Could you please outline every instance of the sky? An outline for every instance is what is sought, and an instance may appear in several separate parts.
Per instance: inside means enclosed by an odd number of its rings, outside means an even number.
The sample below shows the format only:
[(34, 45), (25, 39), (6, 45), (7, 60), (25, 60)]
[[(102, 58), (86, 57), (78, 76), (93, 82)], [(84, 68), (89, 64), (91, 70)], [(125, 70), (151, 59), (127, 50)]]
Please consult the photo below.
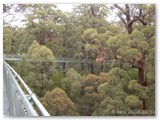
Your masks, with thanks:
[[(76, 4), (55, 4), (57, 7), (59, 9), (63, 12), (72, 12), (73, 5), (78, 5)], [(15, 26), (13, 25), (18, 26), (22, 27), (24, 23), (20, 21), (25, 18), (24, 17), (22, 14), (22, 16), (20, 15), (15, 16), (19, 19), (18, 20), (14, 22), (10, 22), (11, 24), (11, 25)], [(12, 17), (13, 16), (9, 16), (6, 18), (8, 22), (9, 21), (10, 21)]]
[(71, 12), (74, 4), (56, 4), (58, 8), (64, 12)]
[[(72, 12), (73, 7), (79, 4), (55, 4), (57, 7), (59, 9), (63, 12)], [(20, 20), (24, 19), (24, 16), (21, 14), (17, 15), (16, 14), (16, 19), (18, 19), (14, 22), (8, 22), (12, 24), (10, 25), (16, 26), (23, 27), (24, 24), (25, 23)], [(115, 16), (111, 15), (108, 15), (107, 20), (109, 21), (113, 21), (111, 20), (115, 19)], [(10, 21), (11, 20), (13, 16), (7, 16), (5, 19), (8, 21)], [(116, 21), (118, 18), (117, 16)]]

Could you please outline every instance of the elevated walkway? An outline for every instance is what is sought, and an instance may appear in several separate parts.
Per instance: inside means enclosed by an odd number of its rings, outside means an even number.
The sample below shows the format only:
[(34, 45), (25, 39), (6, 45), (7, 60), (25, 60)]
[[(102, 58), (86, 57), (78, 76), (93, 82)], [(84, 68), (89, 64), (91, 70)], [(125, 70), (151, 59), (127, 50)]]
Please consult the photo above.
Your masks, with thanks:
[(3, 114), (6, 116), (50, 116), (46, 109), (45, 109), (41, 103), (37, 98), (36, 96), (25, 83), (22, 79), (11, 66), (4, 61), (3, 62)]

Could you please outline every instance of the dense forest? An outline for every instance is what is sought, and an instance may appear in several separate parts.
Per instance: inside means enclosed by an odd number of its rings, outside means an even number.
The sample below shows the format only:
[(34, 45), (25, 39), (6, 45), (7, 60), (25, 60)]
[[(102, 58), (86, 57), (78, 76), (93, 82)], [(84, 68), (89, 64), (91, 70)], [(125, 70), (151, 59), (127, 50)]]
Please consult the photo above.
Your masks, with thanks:
[[(44, 106), (52, 116), (134, 116), (155, 115), (155, 5), (151, 4), (78, 4), (73, 6), (73, 10), (70, 12), (62, 12), (55, 4), (3, 4), (3, 50), (4, 54), (20, 54), (22, 59), (19, 61), (7, 61), (21, 76), (26, 83), (37, 96)], [(73, 58), (81, 62), (59, 63), (55, 60), (58, 58)], [(21, 20), (24, 24), (23, 26), (15, 26), (10, 23), (17, 21), (16, 15), (23, 16)]]

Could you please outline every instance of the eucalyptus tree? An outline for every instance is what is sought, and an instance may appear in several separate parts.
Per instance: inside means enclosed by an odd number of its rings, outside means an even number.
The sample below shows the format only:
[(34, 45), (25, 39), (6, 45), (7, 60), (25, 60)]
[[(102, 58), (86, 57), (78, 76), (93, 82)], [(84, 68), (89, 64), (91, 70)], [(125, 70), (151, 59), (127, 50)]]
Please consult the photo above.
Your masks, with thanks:
[(65, 92), (65, 91), (60, 88), (56, 88), (50, 92), (47, 92), (45, 96), (42, 98), (42, 102), (44, 106), (52, 116), (75, 116), (80, 115), (76, 112), (76, 108), (74, 104), (69, 98)]
[[(52, 74), (54, 74), (55, 70), (54, 71), (55, 63), (55, 57), (53, 55), (52, 51), (50, 49), (43, 45), (40, 45), (35, 39), (29, 48), (28, 47), (28, 52), (23, 54), (22, 55), (22, 56), (24, 60), (22, 61), (26, 61), (28, 62), (32, 65), (32, 69), (31, 73), (36, 76), (32, 78), (36, 78), (35, 80), (31, 81), (29, 81), (33, 84), (32, 87), (36, 87), (36, 89), (34, 89), (38, 92), (36, 92), (39, 96), (43, 96), (45, 93), (46, 92), (49, 81), (51, 78)], [(34, 81), (38, 81), (36, 83), (35, 85)]]
[(3, 44), (4, 42), (3, 47), (4, 49), (3, 50), (5, 54), (14, 54), (18, 53), (17, 54), (19, 53), (18, 48), (19, 50), (19, 45), (21, 42), (21, 36), (22, 36), (24, 32), (23, 28), (21, 28), (14, 26), (6, 25), (8, 26), (4, 26), (3, 29), (4, 29), (3, 32), (4, 39), (3, 40)]
[[(148, 110), (155, 111), (155, 29), (155, 6), (150, 4), (142, 5), (115, 4), (112, 6), (103, 4), (83, 4), (75, 6), (73, 13), (64, 13), (57, 9), (55, 5), (26, 4), (26, 5), (19, 4), (17, 9), (21, 12), (24, 11), (26, 24), (24, 28), (19, 28), (13, 27), (8, 24), (4, 25), (4, 53), (16, 53), (20, 52), (22, 55), (22, 61), (18, 62), (18, 67), (14, 66), (22, 76), (27, 83), (31, 88), (39, 97), (43, 97), (43, 101), (44, 105), (52, 115), (78, 115), (77, 110), (82, 115), (132, 115), (134, 114), (118, 113), (113, 111), (121, 111), (140, 110), (141, 113), (135, 115), (143, 115), (143, 111)], [(65, 76), (52, 77), (55, 72), (55, 57), (62, 57), (75, 57), (82, 60), (90, 61), (87, 66), (92, 74), (88, 74), (83, 67), (85, 64), (81, 63), (81, 70), (71, 68), (66, 72)], [(113, 24), (107, 21), (109, 6), (111, 6), (113, 11), (120, 19), (115, 19)], [(4, 13), (10, 10), (9, 6), (4, 6)], [(101, 62), (110, 63), (107, 65)], [(80, 72), (84, 74), (82, 78)], [(98, 65), (102, 65), (100, 69)], [(107, 73), (99, 73), (102, 72), (106, 72), (107, 69)], [(64, 92), (61, 88), (62, 88), (66, 91)], [(65, 67), (62, 68), (66, 71)], [(51, 91), (47, 93), (46, 91)]]
[(62, 81), (61, 85), (62, 83), (62, 88), (66, 91), (67, 95), (74, 101), (78, 101), (79, 98), (80, 100), (81, 89), (84, 83), (85, 79), (78, 73), (72, 68), (70, 68), (67, 72), (65, 77), (66, 78), (62, 79), (61, 83)]
[(39, 42), (39, 44), (45, 45), (47, 41), (48, 42), (54, 42), (56, 41), (58, 32), (59, 32), (58, 29), (62, 29), (61, 25), (58, 24), (61, 24), (63, 22), (62, 15), (63, 13), (59, 10), (57, 10), (56, 5), (50, 4), (27, 4), (29, 5), (25, 6), (29, 13), (25, 15), (26, 19), (24, 20), (26, 23), (27, 28), (26, 28), (31, 35), (34, 35), (35, 39)]
[(84, 60), (90, 59), (92, 63), (87, 66), (91, 68), (90, 72), (93, 73), (105, 72), (105, 66), (103, 62), (99, 62), (103, 64), (99, 71), (99, 63), (95, 63), (97, 57), (98, 58), (102, 58), (105, 62), (106, 54), (108, 51), (106, 47), (107, 47), (105, 43), (106, 39), (108, 39), (110, 35), (111, 36), (116, 35), (114, 34), (119, 33), (120, 28), (119, 27), (115, 25), (111, 25), (107, 20), (107, 19), (109, 15), (109, 6), (105, 4), (82, 4), (75, 6), (73, 14), (74, 14), (78, 17), (76, 25), (78, 26), (79, 34), (81, 36), (78, 42), (77, 43), (77, 47), (78, 45), (76, 56)]
[(143, 24), (142, 25), (146, 26), (147, 24), (149, 25), (153, 23), (154, 22), (155, 12), (155, 5), (153, 4), (128, 4), (122, 5), (114, 4), (114, 7), (118, 9), (118, 12), (116, 13), (119, 18), (124, 25), (125, 29), (127, 30), (129, 34), (131, 34), (133, 30), (133, 25), (135, 22), (139, 22)]
[(117, 67), (116, 68), (112, 68), (107, 74), (106, 78), (108, 79), (102, 83), (98, 85), (97, 90), (97, 92), (100, 94), (104, 94), (102, 95), (106, 97), (100, 102), (98, 107), (94, 109), (92, 115), (98, 115), (102, 116), (107, 115), (113, 116), (114, 115), (127, 115), (124, 113), (122, 114), (115, 111), (127, 111), (127, 108), (125, 103), (125, 99), (128, 95), (128, 91), (127, 88), (131, 78), (130, 77), (127, 72), (127, 71), (121, 69)]
[(80, 106), (80, 114), (85, 116), (92, 115), (92, 114), (97, 107), (99, 107), (100, 103), (107, 97), (105, 93), (101, 92), (98, 92), (98, 86), (104, 83), (108, 80), (109, 77), (107, 73), (100, 73), (99, 76), (93, 75), (95, 74), (90, 74), (86, 76), (84, 83), (81, 90), (81, 97), (80, 101), (81, 99)]
[[(112, 55), (112, 56), (110, 59), (120, 60), (129, 64), (131, 68), (136, 68), (138, 69), (137, 80), (138, 78), (138, 83), (143, 86), (147, 86), (147, 82), (151, 81), (145, 77), (149, 71), (146, 70), (147, 66), (153, 66), (153, 62), (149, 63), (146, 63), (146, 58), (151, 59), (147, 57), (152, 57), (148, 54), (154, 54), (153, 49), (154, 51), (154, 36), (155, 38), (154, 31), (154, 26), (146, 26), (146, 27), (141, 29), (141, 31), (139, 30), (134, 30), (131, 35), (123, 34), (117, 35), (113, 37), (111, 37), (108, 41), (107, 39), (107, 44), (109, 48)], [(141, 109), (146, 109), (145, 101), (144, 100), (143, 105), (144, 107)], [(146, 34), (150, 34), (149, 38), (147, 37), (148, 35)], [(152, 51), (152, 53), (149, 52)], [(155, 58), (151, 58), (153, 59)]]

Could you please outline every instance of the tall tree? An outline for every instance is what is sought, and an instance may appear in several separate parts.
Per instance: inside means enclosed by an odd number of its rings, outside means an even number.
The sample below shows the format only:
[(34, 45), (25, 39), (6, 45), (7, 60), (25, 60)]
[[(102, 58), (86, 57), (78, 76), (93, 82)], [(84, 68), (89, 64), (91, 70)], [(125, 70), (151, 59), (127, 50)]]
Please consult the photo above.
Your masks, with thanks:
[[(153, 32), (154, 26), (147, 26), (140, 31), (136, 30), (132, 32), (132, 34), (128, 36), (127, 34), (125, 35), (118, 35), (110, 38), (107, 42), (108, 47), (109, 47), (112, 52), (112, 57), (109, 59), (113, 59), (120, 60), (129, 64), (133, 68), (137, 68), (138, 70), (138, 80), (139, 84), (143, 86), (147, 86), (147, 80), (145, 76), (146, 72), (148, 72), (144, 69), (147, 67), (144, 67), (149, 65), (150, 64), (146, 65), (145, 62), (146, 58), (149, 52), (149, 50), (154, 48), (155, 47), (151, 45), (154, 44), (154, 34)], [(146, 37), (148, 36), (146, 30), (146, 29), (149, 30), (148, 27), (150, 28), (150, 37)], [(143, 105), (143, 109), (146, 109), (146, 104), (144, 100)]]
[(4, 47), (3, 45), (4, 49), (4, 53), (7, 54), (13, 54), (18, 53), (19, 45), (21, 42), (21, 37), (23, 33), (23, 28), (21, 28), (10, 26), (4, 26), (4, 32), (3, 30), (4, 40)]
[(141, 22), (144, 26), (148, 24), (151, 24), (151, 22), (154, 18), (155, 10), (155, 6), (153, 4), (149, 5), (145, 4), (147, 5), (141, 4), (143, 5), (131, 5), (127, 4), (123, 5), (114, 4), (115, 7), (119, 10), (117, 14), (117, 15), (124, 25), (129, 34), (131, 34), (133, 30), (132, 25), (133, 27), (133, 23), (137, 21)]
[(47, 41), (50, 42), (55, 42), (57, 38), (58, 31), (59, 29), (63, 29), (61, 25), (59, 24), (63, 23), (63, 13), (58, 10), (56, 10), (56, 6), (54, 5), (50, 5), (46, 4), (42, 5), (38, 4), (34, 4), (32, 5), (30, 4), (26, 6), (27, 7), (25, 8), (30, 10), (30, 13), (26, 15), (26, 20), (25, 20), (27, 23), (27, 28), (30, 34), (31, 32), (35, 37), (35, 39), (38, 40), (39, 44), (45, 45)]
[(82, 38), (86, 44), (85, 47), (86, 53), (85, 57), (86, 56), (88, 57), (85, 59), (89, 59), (91, 63), (90, 65), (91, 71), (91, 73), (95, 73), (94, 70), (94, 62), (96, 58), (98, 55), (99, 50), (100, 42), (97, 38), (98, 38), (98, 34), (96, 30), (92, 29), (87, 29), (87, 30), (83, 32)]
[(70, 100), (65, 92), (66, 91), (64, 91), (60, 88), (56, 88), (50, 92), (47, 92), (47, 93), (42, 100), (42, 102), (45, 107), (49, 112), (52, 116), (75, 116), (80, 115), (76, 112), (76, 108), (73, 102)]
[(28, 52), (25, 56), (25, 54), (23, 55), (26, 61), (28, 61), (33, 65), (34, 69), (34, 71), (38, 77), (38, 81), (39, 80), (42, 92), (41, 91), (42, 95), (43, 95), (47, 89), (46, 89), (48, 81), (48, 79), (47, 75), (48, 75), (53, 72), (54, 72), (55, 57), (53, 55), (52, 51), (48, 48), (45, 46), (41, 45), (34, 40), (31, 46), (29, 47)]
[[(98, 86), (101, 84), (105, 83), (108, 79), (108, 74), (104, 73), (100, 73), (100, 74), (101, 75), (97, 76), (93, 74), (91, 74), (87, 75), (83, 86), (82, 85), (81, 96), (80, 111), (81, 114), (85, 116), (92, 115), (92, 114), (94, 111), (100, 104), (105, 98), (107, 96), (103, 93), (98, 93)], [(84, 110), (85, 108), (85, 112)]]
[(62, 83), (62, 88), (65, 90), (68, 95), (73, 101), (78, 101), (76, 100), (80, 99), (80, 97), (81, 89), (84, 83), (84, 78), (72, 68), (71, 68), (67, 71), (66, 75), (67, 76), (63, 79), (61, 85)]

